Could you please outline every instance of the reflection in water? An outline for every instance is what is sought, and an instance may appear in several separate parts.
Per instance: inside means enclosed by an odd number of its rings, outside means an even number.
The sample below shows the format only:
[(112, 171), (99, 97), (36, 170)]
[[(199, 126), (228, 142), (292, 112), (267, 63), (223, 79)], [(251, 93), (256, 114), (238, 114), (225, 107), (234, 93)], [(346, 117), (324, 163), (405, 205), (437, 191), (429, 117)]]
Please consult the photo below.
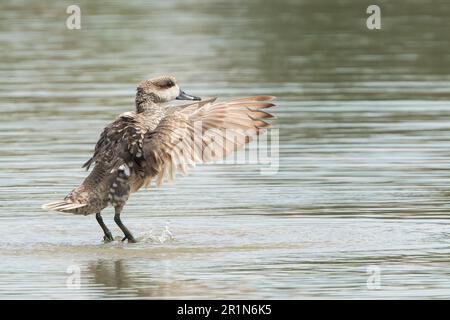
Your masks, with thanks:
[(144, 279), (131, 276), (129, 272), (127, 264), (122, 260), (108, 261), (100, 260), (92, 263), (88, 266), (88, 273), (93, 276), (91, 279), (95, 285), (100, 285), (105, 289), (106, 297), (110, 295), (114, 296), (122, 294), (139, 297), (145, 297), (166, 296), (166, 289), (150, 279), (146, 278), (145, 279), (147, 283), (147, 289), (140, 288), (139, 284)]
[(92, 274), (94, 282), (108, 288), (114, 290), (128, 289), (136, 287), (132, 280), (127, 273), (126, 267), (124, 265), (123, 260), (109, 261), (100, 260), (100, 261), (94, 263), (89, 266), (88, 272)]
[[(195, 296), (201, 293), (207, 293), (207, 286), (190, 281), (187, 282), (175, 279), (170, 273), (170, 265), (167, 265), (167, 261), (159, 261), (161, 265), (158, 269), (163, 272), (159, 274), (145, 266), (138, 272), (136, 266), (132, 265), (134, 261), (125, 261), (122, 259), (112, 261), (100, 260), (90, 263), (87, 268), (88, 285), (100, 288), (102, 289), (102, 298), (115, 298), (119, 297), (142, 298), (175, 298), (181, 296)], [(137, 263), (142, 265), (142, 260)]]
[[(372, 1), (255, 1), (177, 1), (151, 2), (143, 0), (122, 0), (78, 1), (82, 11), (82, 30), (66, 30), (66, 4), (56, 1), (4, 1), (0, 2), (0, 233), (4, 236), (0, 245), (0, 298), (107, 298), (152, 297), (217, 298), (292, 298), (449, 297), (448, 258), (450, 251), (448, 229), (450, 166), (450, 50), (448, 38), (450, 8), (445, 0), (433, 0), (426, 7), (420, 0), (382, 2), (382, 30), (367, 30), (365, 9)], [(276, 176), (261, 176), (255, 165), (211, 165), (199, 167), (174, 185), (134, 194), (123, 214), (123, 220), (145, 240), (149, 230), (163, 230), (167, 224), (176, 236), (174, 241), (143, 241), (136, 246), (102, 245), (94, 218), (41, 212), (40, 205), (63, 196), (86, 176), (79, 166), (87, 160), (103, 126), (132, 107), (135, 85), (142, 79), (160, 74), (175, 74), (186, 89), (202, 97), (215, 96), (225, 98), (262, 94), (278, 95), (275, 126), (280, 129), (280, 169)], [(82, 288), (76, 292), (65, 289), (65, 271), (69, 263), (83, 266)], [(368, 265), (381, 266), (382, 288), (376, 291), (366, 289)], [(105, 211), (104, 222), (113, 228), (112, 212)]]

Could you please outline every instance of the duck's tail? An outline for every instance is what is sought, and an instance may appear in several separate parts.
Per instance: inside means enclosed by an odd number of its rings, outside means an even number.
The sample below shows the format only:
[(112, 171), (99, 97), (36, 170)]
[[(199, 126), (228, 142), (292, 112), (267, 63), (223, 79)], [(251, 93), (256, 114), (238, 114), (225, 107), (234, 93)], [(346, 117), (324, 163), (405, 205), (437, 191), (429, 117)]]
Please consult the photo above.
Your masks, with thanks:
[(69, 200), (61, 200), (63, 201), (59, 201), (45, 204), (42, 207), (42, 209), (46, 210), (64, 212), (70, 212), (74, 213), (78, 210), (75, 210), (86, 206), (88, 204), (76, 203), (72, 202)]

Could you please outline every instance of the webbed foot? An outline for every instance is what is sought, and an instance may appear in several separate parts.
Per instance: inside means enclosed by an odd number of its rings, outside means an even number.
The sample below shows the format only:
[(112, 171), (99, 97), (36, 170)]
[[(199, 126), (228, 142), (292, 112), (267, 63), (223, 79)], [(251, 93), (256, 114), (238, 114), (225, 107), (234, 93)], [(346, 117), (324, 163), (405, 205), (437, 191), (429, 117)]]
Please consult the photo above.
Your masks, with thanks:
[(128, 239), (128, 242), (131, 243), (137, 243), (137, 242), (134, 237), (130, 234), (127, 235), (121, 240), (124, 241)]
[(114, 241), (114, 239), (111, 233), (109, 231), (107, 234), (106, 232), (103, 238), (103, 240), (106, 244), (107, 243)]

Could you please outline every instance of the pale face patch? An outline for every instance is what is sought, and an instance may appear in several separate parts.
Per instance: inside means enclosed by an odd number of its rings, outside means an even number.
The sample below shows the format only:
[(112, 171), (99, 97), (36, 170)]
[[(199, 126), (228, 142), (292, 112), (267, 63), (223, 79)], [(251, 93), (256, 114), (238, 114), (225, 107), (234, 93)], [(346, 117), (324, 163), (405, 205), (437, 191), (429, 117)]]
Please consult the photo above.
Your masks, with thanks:
[(157, 93), (161, 100), (161, 102), (168, 102), (173, 100), (179, 95), (180, 91), (180, 89), (178, 85), (174, 85), (174, 86), (164, 89), (159, 89)]

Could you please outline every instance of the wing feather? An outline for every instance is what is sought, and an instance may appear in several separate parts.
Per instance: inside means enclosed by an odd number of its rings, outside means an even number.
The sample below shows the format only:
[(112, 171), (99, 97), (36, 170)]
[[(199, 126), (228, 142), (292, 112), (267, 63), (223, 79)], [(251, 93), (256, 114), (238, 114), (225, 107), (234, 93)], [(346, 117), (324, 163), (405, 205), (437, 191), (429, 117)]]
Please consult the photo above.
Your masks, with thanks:
[(143, 165), (146, 177), (144, 185), (148, 185), (154, 179), (159, 187), (165, 179), (169, 181), (174, 180), (176, 172), (186, 174), (186, 169), (200, 163), (207, 163), (228, 155), (250, 141), (252, 137), (258, 135), (263, 128), (267, 128), (270, 124), (263, 120), (274, 118), (271, 114), (262, 110), (276, 106), (268, 101), (274, 100), (274, 96), (257, 96), (232, 100), (227, 102), (216, 102), (215, 98), (183, 106), (176, 107), (162, 119), (155, 129), (145, 134), (143, 142)]

